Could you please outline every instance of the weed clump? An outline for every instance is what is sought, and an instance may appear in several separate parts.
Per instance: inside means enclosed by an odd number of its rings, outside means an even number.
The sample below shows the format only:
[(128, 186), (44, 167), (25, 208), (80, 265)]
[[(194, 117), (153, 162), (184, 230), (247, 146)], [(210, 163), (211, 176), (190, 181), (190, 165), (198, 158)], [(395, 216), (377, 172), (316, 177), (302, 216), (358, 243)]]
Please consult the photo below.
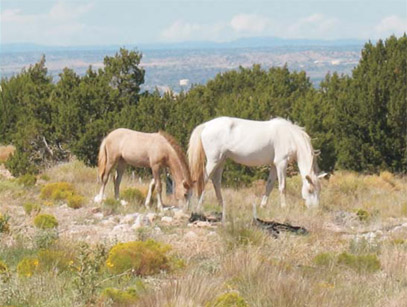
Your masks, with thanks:
[(346, 252), (342, 252), (340, 255), (336, 255), (329, 253), (321, 253), (316, 256), (313, 261), (316, 265), (321, 266), (341, 265), (352, 269), (360, 273), (372, 273), (377, 271), (381, 269), (381, 265), (379, 260), (376, 254), (368, 254), (358, 255), (350, 254)]
[(375, 272), (380, 270), (381, 266), (380, 261), (375, 254), (359, 255), (354, 255), (344, 252), (339, 255), (337, 260), (338, 264), (342, 264), (359, 272)]
[(121, 206), (121, 205), (120, 201), (113, 198), (107, 198), (107, 199), (103, 201), (103, 203), (102, 208), (105, 214), (108, 215), (116, 213)]
[(232, 219), (231, 223), (225, 229), (221, 230), (220, 234), (224, 237), (226, 244), (229, 249), (233, 249), (237, 246), (244, 246), (253, 245), (257, 246), (262, 244), (264, 241), (264, 234), (261, 230), (251, 227), (251, 225), (241, 221), (237, 222)]
[(135, 188), (127, 188), (122, 191), (121, 196), (123, 199), (129, 202), (133, 202), (137, 204), (142, 204), (144, 201), (144, 196), (142, 192), (139, 189)]
[(34, 224), (37, 228), (45, 230), (46, 229), (50, 229), (55, 228), (58, 226), (58, 222), (54, 216), (49, 214), (38, 214), (34, 219)]
[(219, 295), (212, 304), (209, 304), (209, 306), (214, 307), (227, 307), (231, 306), (238, 307), (246, 307), (250, 306), (248, 304), (240, 294), (234, 291), (230, 292), (229, 292)]
[(67, 201), (67, 203), (70, 208), (77, 209), (83, 206), (84, 202), (84, 197), (76, 193), (73, 185), (67, 182), (56, 182), (47, 184), (41, 189), (40, 198), (45, 200), (58, 201)]
[(8, 268), (6, 264), (1, 260), (0, 261), (0, 275), (7, 272), (8, 270)]
[(34, 215), (38, 214), (41, 210), (41, 206), (40, 205), (36, 203), (32, 203), (28, 202), (29, 203), (24, 203), (23, 206), (24, 211), (27, 215), (31, 215), (33, 213)]
[(110, 287), (104, 289), (101, 294), (102, 299), (109, 301), (113, 303), (118, 304), (121, 306), (131, 305), (135, 303), (139, 298), (138, 292), (137, 289), (133, 288), (127, 288), (126, 290), (122, 290), (115, 288)]
[(334, 255), (330, 253), (320, 253), (314, 257), (313, 261), (316, 265), (321, 266), (328, 266), (335, 262), (335, 255)]
[(17, 179), (17, 183), (25, 187), (30, 187), (35, 185), (37, 181), (37, 179), (35, 175), (27, 173), (21, 176)]
[(56, 201), (60, 200), (64, 200), (75, 193), (75, 189), (74, 189), (73, 185), (67, 182), (54, 182), (56, 183), (51, 183), (47, 184), (41, 189), (40, 196), (41, 199), (48, 199)]
[(124, 243), (120, 243), (114, 246), (109, 252), (106, 262), (106, 266), (111, 273), (118, 274), (128, 271), (141, 276), (152, 275), (158, 273), (162, 270), (168, 270), (170, 267), (170, 261), (166, 254), (170, 249), (170, 245), (165, 245), (150, 239), (146, 241), (135, 241)]
[(2, 215), (0, 212), (0, 233), (8, 233), (10, 230), (8, 220), (9, 222), (9, 216), (7, 215)]
[(57, 229), (53, 228), (51, 229), (39, 229), (36, 233), (33, 239), (34, 239), (35, 246), (40, 249), (46, 249), (50, 247), (55, 244), (55, 243), (59, 238), (58, 232)]
[(369, 220), (370, 216), (370, 213), (367, 211), (363, 209), (358, 209), (356, 212), (356, 214), (360, 221), (364, 222)]
[(48, 249), (44, 249), (39, 251), (37, 256), (39, 263), (39, 268), (44, 271), (53, 271), (62, 272), (66, 271), (72, 267), (74, 263), (74, 257), (68, 253), (64, 251), (60, 250)]
[(39, 261), (37, 258), (29, 257), (25, 257), (18, 263), (17, 268), (17, 273), (19, 277), (30, 277), (38, 271)]
[(75, 209), (81, 208), (83, 206), (84, 202), (84, 197), (80, 195), (74, 194), (67, 196), (67, 201), (68, 207)]

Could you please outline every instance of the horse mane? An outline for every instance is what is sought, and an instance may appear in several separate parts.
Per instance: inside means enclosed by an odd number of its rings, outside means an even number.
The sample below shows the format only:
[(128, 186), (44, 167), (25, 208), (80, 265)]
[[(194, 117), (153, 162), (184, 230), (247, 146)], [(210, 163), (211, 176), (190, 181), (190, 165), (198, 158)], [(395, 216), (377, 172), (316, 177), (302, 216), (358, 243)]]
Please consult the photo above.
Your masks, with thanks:
[(174, 150), (176, 154), (179, 159), (184, 175), (186, 178), (188, 182), (188, 184), (192, 184), (192, 181), (188, 164), (186, 158), (186, 157), (182, 148), (174, 137), (164, 131), (160, 130), (158, 133), (166, 139), (170, 145)]
[(317, 173), (319, 172), (319, 168), (316, 160), (318, 155), (314, 150), (312, 144), (310, 136), (309, 136), (305, 130), (305, 127), (303, 127), (297, 124), (292, 122), (291, 120), (279, 117), (271, 117), (270, 120), (279, 121), (284, 124), (289, 126), (293, 129), (297, 131), (299, 136), (301, 136), (307, 145), (308, 147), (309, 145), (312, 153), (311, 169), (315, 171), (313, 172)]

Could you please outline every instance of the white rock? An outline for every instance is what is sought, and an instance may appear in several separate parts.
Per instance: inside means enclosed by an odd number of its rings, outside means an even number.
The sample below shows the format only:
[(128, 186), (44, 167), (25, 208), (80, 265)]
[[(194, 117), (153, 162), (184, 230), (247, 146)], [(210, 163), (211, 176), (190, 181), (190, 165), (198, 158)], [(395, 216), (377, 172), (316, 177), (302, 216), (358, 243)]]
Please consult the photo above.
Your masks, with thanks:
[(112, 226), (116, 224), (115, 222), (109, 219), (107, 220), (103, 220), (99, 223), (102, 224), (104, 226)]
[(174, 219), (179, 220), (185, 218), (189, 218), (189, 215), (185, 214), (182, 210), (178, 210), (174, 212)]
[(157, 218), (157, 214), (155, 213), (150, 213), (146, 214), (146, 216), (150, 222), (151, 223)]
[(160, 227), (156, 226), (155, 228), (154, 226), (154, 231), (157, 235), (158, 234), (162, 233), (162, 231)]
[(136, 213), (134, 214), (128, 214), (124, 216), (121, 220), (121, 223), (127, 223), (125, 224), (131, 223), (136, 220), (138, 215), (140, 214)]
[(126, 224), (118, 224), (120, 225), (116, 225), (113, 229), (113, 232), (121, 232), (125, 231), (130, 227)]
[(194, 224), (198, 227), (211, 227), (211, 223), (206, 221), (199, 221)]
[(173, 222), (173, 218), (171, 217), (165, 216), (161, 218), (161, 221), (167, 223), (171, 223)]
[(127, 206), (128, 204), (129, 203), (125, 200), (120, 200), (120, 204), (123, 206)]
[(95, 213), (93, 216), (94, 218), (99, 219), (101, 220), (104, 216), (104, 214), (100, 212), (99, 213)]
[(190, 231), (188, 232), (184, 235), (184, 239), (189, 240), (195, 240), (198, 236), (194, 231)]

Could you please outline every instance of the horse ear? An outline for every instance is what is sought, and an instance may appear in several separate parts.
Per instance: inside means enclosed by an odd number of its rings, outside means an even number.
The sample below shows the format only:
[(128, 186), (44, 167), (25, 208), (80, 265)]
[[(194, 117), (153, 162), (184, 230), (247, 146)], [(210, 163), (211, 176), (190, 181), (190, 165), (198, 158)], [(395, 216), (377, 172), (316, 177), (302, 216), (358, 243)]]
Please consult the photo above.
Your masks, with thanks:
[(311, 186), (312, 184), (313, 186), (313, 183), (311, 177), (308, 175), (307, 174), (305, 178)]
[(329, 178), (329, 174), (325, 172), (322, 172), (324, 173), (320, 173), (318, 176), (318, 179), (325, 178), (329, 179), (327, 178)]

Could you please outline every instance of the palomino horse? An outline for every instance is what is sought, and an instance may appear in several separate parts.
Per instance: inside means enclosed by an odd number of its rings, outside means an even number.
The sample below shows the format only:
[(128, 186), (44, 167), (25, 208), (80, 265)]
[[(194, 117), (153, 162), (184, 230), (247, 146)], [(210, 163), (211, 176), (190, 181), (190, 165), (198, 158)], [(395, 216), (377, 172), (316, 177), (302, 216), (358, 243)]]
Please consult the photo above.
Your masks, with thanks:
[(188, 166), (184, 153), (173, 137), (161, 131), (157, 133), (145, 133), (134, 131), (129, 129), (119, 128), (108, 134), (101, 143), (98, 159), (98, 175), (102, 182), (102, 186), (99, 193), (95, 198), (95, 202), (101, 202), (104, 198), (104, 190), (112, 168), (116, 165), (116, 177), (113, 178), (114, 182), (115, 198), (119, 199), (119, 187), (126, 163), (136, 167), (150, 167), (152, 170), (153, 178), (150, 184), (147, 196), (145, 202), (146, 207), (149, 207), (153, 190), (156, 185), (157, 191), (157, 197), (158, 207), (161, 211), (163, 207), (161, 196), (161, 190), (160, 169), (168, 166), (175, 181), (175, 198), (179, 200), (189, 201), (192, 183)]
[[(225, 219), (226, 207), (223, 203), (220, 187), (223, 168), (226, 159), (229, 158), (238, 163), (249, 166), (271, 165), (265, 191), (261, 203), (262, 207), (266, 205), (275, 181), (278, 177), (281, 203), (282, 207), (286, 206), (285, 191), (287, 166), (290, 161), (296, 160), (301, 174), (303, 183), (302, 194), (307, 207), (318, 206), (320, 189), (319, 179), (327, 174), (317, 174), (318, 170), (314, 152), (309, 137), (302, 128), (282, 118), (277, 118), (266, 121), (257, 121), (226, 117), (220, 117), (201, 124), (194, 129), (190, 138), (188, 151), (189, 163), (192, 179), (196, 184), (199, 201), (198, 206), (199, 210), (203, 200), (203, 193), (205, 185), (210, 178), (212, 180), (218, 202), (223, 206), (223, 217)], [(208, 161), (204, 170), (205, 156)]]

